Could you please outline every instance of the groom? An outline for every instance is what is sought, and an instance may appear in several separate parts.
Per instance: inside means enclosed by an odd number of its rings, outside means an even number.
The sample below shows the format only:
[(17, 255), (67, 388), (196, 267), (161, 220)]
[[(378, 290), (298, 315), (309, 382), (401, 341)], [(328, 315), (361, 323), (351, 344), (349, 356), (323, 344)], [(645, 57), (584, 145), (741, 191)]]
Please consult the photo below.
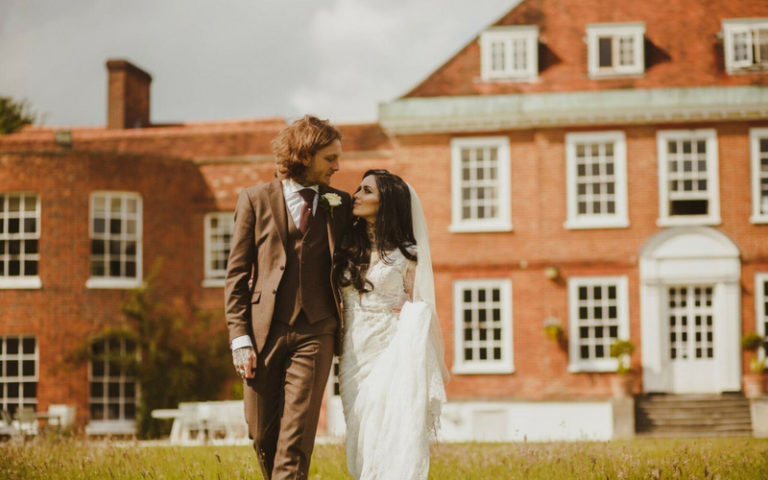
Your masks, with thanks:
[(278, 178), (268, 183), (248, 188), (241, 192), (235, 212), (235, 224), (226, 275), (225, 299), (226, 315), (235, 368), (244, 379), (244, 399), (245, 415), (263, 475), (267, 480), (306, 478), (313, 449), (320, 408), (334, 352), (339, 353), (342, 324), (338, 294), (331, 278), (332, 258), (335, 246), (351, 220), (351, 201), (349, 195), (329, 187), (331, 177), (339, 168), (342, 135), (329, 123), (312, 116), (306, 116), (284, 129), (272, 143), (278, 166)]

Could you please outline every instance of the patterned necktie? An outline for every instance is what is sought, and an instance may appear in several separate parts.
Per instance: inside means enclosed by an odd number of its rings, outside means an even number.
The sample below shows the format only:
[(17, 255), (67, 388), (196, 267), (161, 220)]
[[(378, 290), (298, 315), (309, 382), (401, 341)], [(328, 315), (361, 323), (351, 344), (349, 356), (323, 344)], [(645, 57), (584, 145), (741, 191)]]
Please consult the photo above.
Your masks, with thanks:
[(312, 188), (305, 188), (298, 191), (304, 200), (300, 215), (299, 229), (302, 234), (305, 234), (307, 230), (309, 225), (309, 221), (312, 216), (312, 208), (314, 200), (315, 192)]

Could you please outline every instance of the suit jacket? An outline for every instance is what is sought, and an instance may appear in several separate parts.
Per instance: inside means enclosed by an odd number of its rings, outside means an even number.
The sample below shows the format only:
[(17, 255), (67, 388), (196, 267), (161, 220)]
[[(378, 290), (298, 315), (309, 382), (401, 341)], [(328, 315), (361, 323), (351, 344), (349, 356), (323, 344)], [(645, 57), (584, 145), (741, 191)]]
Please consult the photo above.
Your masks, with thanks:
[[(251, 335), (257, 352), (263, 348), (271, 325), (275, 308), (275, 299), (283, 275), (288, 245), (288, 213), (280, 178), (267, 183), (247, 188), (240, 193), (235, 213), (235, 222), (225, 281), (225, 309), (230, 341), (242, 335)], [(349, 194), (326, 186), (320, 186), (318, 194), (334, 193), (342, 197), (342, 204), (333, 209), (333, 215), (326, 214), (326, 228), (331, 259), (334, 253), (335, 247), (350, 224), (352, 203)], [(335, 352), (340, 355), (341, 337), (343, 330), (343, 322), (339, 293), (332, 276), (332, 272), (328, 272), (334, 296), (339, 322)], [(317, 208), (328, 208), (321, 197)]]

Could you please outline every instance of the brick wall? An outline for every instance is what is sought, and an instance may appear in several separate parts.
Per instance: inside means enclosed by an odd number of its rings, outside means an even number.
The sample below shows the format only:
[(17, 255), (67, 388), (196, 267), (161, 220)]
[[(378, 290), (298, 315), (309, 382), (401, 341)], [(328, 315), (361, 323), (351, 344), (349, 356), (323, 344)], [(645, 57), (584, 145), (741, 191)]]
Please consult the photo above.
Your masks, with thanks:
[[(525, 0), (493, 25), (535, 25), (539, 27), (539, 78), (533, 82), (485, 82), (481, 80), (480, 47), (476, 38), (408, 93), (405, 97), (508, 94), (542, 92), (582, 91), (602, 89), (649, 88), (727, 85), (768, 85), (768, 73), (743, 75), (727, 75), (724, 68), (723, 40), (719, 36), (723, 19), (768, 17), (768, 3), (754, 0), (721, 0), (704, 2), (695, 0), (588, 0), (584, 1), (562, 0)], [(645, 73), (638, 77), (594, 80), (588, 77), (586, 33), (587, 23), (645, 22)]]
[(156, 156), (110, 155), (85, 152), (71, 152), (60, 154), (0, 154), (0, 192), (29, 191), (37, 193), (41, 206), (41, 225), (39, 275), (43, 284), (40, 290), (2, 290), (0, 294), (0, 334), (35, 334), (40, 354), (38, 393), (38, 408), (44, 411), (49, 403), (77, 403), (77, 419), (87, 419), (87, 366), (72, 367), (62, 363), (63, 358), (93, 333), (109, 325), (115, 325), (121, 321), (120, 306), (127, 296), (125, 290), (85, 288), (90, 274), (89, 205), (90, 193), (96, 190), (129, 191), (139, 193), (143, 201), (143, 267), (145, 278), (154, 263), (161, 259), (163, 263), (158, 282), (159, 293), (176, 308), (186, 308), (199, 302), (202, 277), (203, 212), (212, 209), (213, 197), (196, 167), (192, 164)]

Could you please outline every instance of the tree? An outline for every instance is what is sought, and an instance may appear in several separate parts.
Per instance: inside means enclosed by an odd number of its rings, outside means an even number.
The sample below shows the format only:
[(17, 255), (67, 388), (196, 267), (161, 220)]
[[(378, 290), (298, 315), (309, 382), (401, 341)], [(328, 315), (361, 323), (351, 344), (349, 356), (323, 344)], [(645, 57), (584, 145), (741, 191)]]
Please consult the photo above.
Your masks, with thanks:
[(179, 312), (160, 300), (155, 285), (159, 268), (157, 263), (143, 285), (132, 291), (122, 307), (126, 322), (104, 329), (88, 339), (67, 359), (74, 363), (82, 363), (95, 358), (98, 354), (90, 346), (105, 340), (122, 339), (137, 349), (136, 354), (125, 358), (108, 358), (109, 361), (136, 378), (140, 392), (136, 415), (137, 434), (141, 438), (154, 438), (168, 433), (169, 425), (167, 421), (152, 419), (151, 410), (177, 407), (179, 402), (211, 400), (219, 397), (227, 379), (231, 377), (231, 356), (228, 345), (228, 337), (222, 320), (213, 324), (211, 315), (191, 305), (188, 312)]
[(11, 97), (0, 97), (0, 135), (10, 133), (17, 131), (26, 125), (36, 122), (36, 115), (31, 111), (27, 101), (15, 102)]

